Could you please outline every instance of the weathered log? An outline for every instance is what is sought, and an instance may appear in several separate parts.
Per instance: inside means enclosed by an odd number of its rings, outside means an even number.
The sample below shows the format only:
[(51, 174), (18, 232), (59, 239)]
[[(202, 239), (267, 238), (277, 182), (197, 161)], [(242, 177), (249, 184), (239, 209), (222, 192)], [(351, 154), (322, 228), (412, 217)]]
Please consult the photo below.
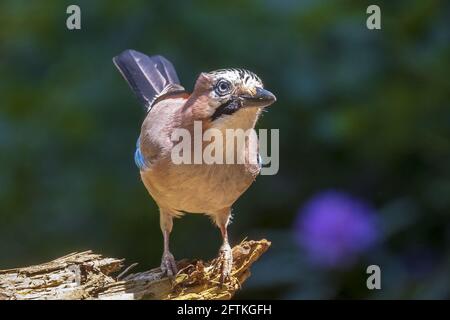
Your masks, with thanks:
[(131, 267), (124, 269), (124, 260), (104, 257), (91, 251), (73, 253), (46, 263), (29, 267), (4, 270), (0, 270), (0, 299), (22, 299), (26, 300), (39, 299), (120, 299), (134, 300), (141, 299), (184, 299), (188, 300), (201, 299), (230, 299), (250, 275), (250, 266), (270, 247), (270, 242), (264, 239), (259, 241), (244, 241), (233, 248), (233, 257), (234, 261), (230, 281), (220, 284), (220, 257), (208, 262), (197, 260), (190, 261), (182, 260), (177, 262), (180, 272), (173, 278), (169, 278), (163, 275), (159, 267), (143, 272), (126, 275)]

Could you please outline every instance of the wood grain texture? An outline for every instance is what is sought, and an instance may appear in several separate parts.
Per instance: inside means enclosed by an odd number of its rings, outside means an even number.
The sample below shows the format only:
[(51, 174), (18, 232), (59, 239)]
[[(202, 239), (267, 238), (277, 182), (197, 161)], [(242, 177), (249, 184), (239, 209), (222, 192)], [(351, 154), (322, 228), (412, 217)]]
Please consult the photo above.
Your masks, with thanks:
[(143, 272), (126, 275), (128, 270), (124, 268), (124, 260), (104, 257), (91, 251), (73, 253), (43, 264), (28, 267), (5, 270), (0, 270), (0, 299), (15, 300), (58, 299), (62, 300), (81, 299), (118, 299), (122, 300), (157, 299), (169, 300), (224, 299), (230, 299), (250, 275), (250, 267), (270, 247), (270, 242), (264, 239), (259, 241), (244, 241), (233, 248), (234, 263), (230, 281), (223, 284), (219, 282), (221, 262), (219, 258), (206, 262), (199, 260), (182, 260), (177, 262), (180, 270), (176, 277), (171, 279), (163, 275), (159, 267)]

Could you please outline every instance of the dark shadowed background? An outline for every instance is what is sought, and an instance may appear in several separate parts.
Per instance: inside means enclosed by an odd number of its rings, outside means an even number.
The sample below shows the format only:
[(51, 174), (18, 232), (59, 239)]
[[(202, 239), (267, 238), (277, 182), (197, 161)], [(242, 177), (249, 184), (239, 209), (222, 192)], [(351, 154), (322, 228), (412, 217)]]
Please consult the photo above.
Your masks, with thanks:
[[(280, 172), (274, 176), (261, 176), (234, 206), (234, 222), (229, 228), (233, 245), (245, 238), (272, 240), (273, 246), (253, 268), (252, 275), (237, 298), (450, 298), (450, 113), (449, 104), (450, 41), (449, 1), (375, 1), (382, 9), (382, 30), (373, 31), (366, 29), (366, 7), (373, 2), (359, 1), (268, 0), (264, 1), (76, 1), (2, 1), (0, 5), (0, 269), (39, 263), (75, 251), (91, 249), (102, 254), (139, 262), (142, 269), (159, 265), (163, 245), (157, 208), (142, 184), (132, 157), (144, 112), (110, 59), (130, 47), (148, 54), (162, 54), (174, 63), (183, 85), (190, 90), (198, 73), (225, 67), (244, 67), (257, 73), (279, 100), (258, 123), (258, 128), (280, 128)], [(172, 238), (173, 253), (179, 258), (213, 258), (221, 243), (219, 232), (204, 215), (189, 215), (175, 222)], [(78, 3), (82, 12), (82, 30), (66, 30), (66, 6)], [(373, 263), (382, 268), (382, 290), (366, 289), (366, 268)]]

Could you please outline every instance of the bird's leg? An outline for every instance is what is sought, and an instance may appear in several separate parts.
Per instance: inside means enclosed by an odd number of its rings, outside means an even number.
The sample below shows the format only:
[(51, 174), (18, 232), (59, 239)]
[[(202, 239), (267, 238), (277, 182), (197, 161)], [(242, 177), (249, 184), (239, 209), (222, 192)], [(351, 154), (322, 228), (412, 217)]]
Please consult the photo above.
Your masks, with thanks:
[(167, 276), (171, 277), (177, 274), (178, 270), (177, 269), (176, 262), (172, 253), (170, 252), (169, 247), (169, 237), (170, 233), (166, 230), (164, 232), (163, 230), (164, 240), (164, 249), (160, 268), (163, 272), (167, 274)]
[(176, 263), (174, 257), (169, 249), (169, 240), (170, 234), (172, 230), (173, 224), (173, 219), (171, 215), (161, 209), (160, 214), (160, 221), (161, 229), (163, 233), (164, 241), (164, 249), (160, 269), (170, 277), (174, 276), (178, 272)]
[(222, 227), (221, 230), (223, 238), (223, 243), (220, 249), (219, 254), (220, 257), (222, 261), (221, 262), (221, 278), (220, 280), (223, 284), (223, 282), (228, 281), (231, 273), (233, 260), (231, 247), (230, 246), (228, 241), (227, 230), (226, 225), (223, 229)]
[(220, 280), (223, 284), (226, 281), (228, 281), (231, 273), (233, 260), (232, 251), (228, 239), (227, 227), (229, 223), (230, 215), (230, 210), (228, 209), (227, 211), (217, 215), (216, 218), (216, 223), (220, 229), (223, 239), (223, 243), (219, 251), (219, 255), (221, 270), (221, 276)]

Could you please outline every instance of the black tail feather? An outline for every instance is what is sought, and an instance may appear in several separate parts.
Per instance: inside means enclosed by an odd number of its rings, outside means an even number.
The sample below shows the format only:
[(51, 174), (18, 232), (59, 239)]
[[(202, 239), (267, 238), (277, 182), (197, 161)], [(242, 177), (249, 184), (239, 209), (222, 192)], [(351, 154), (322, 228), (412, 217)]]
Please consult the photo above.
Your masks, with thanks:
[(113, 58), (114, 63), (135, 93), (141, 103), (148, 109), (161, 92), (167, 87), (172, 84), (179, 85), (179, 80), (173, 65), (166, 59), (159, 55), (152, 56), (150, 57), (134, 50), (126, 50), (119, 55)]

